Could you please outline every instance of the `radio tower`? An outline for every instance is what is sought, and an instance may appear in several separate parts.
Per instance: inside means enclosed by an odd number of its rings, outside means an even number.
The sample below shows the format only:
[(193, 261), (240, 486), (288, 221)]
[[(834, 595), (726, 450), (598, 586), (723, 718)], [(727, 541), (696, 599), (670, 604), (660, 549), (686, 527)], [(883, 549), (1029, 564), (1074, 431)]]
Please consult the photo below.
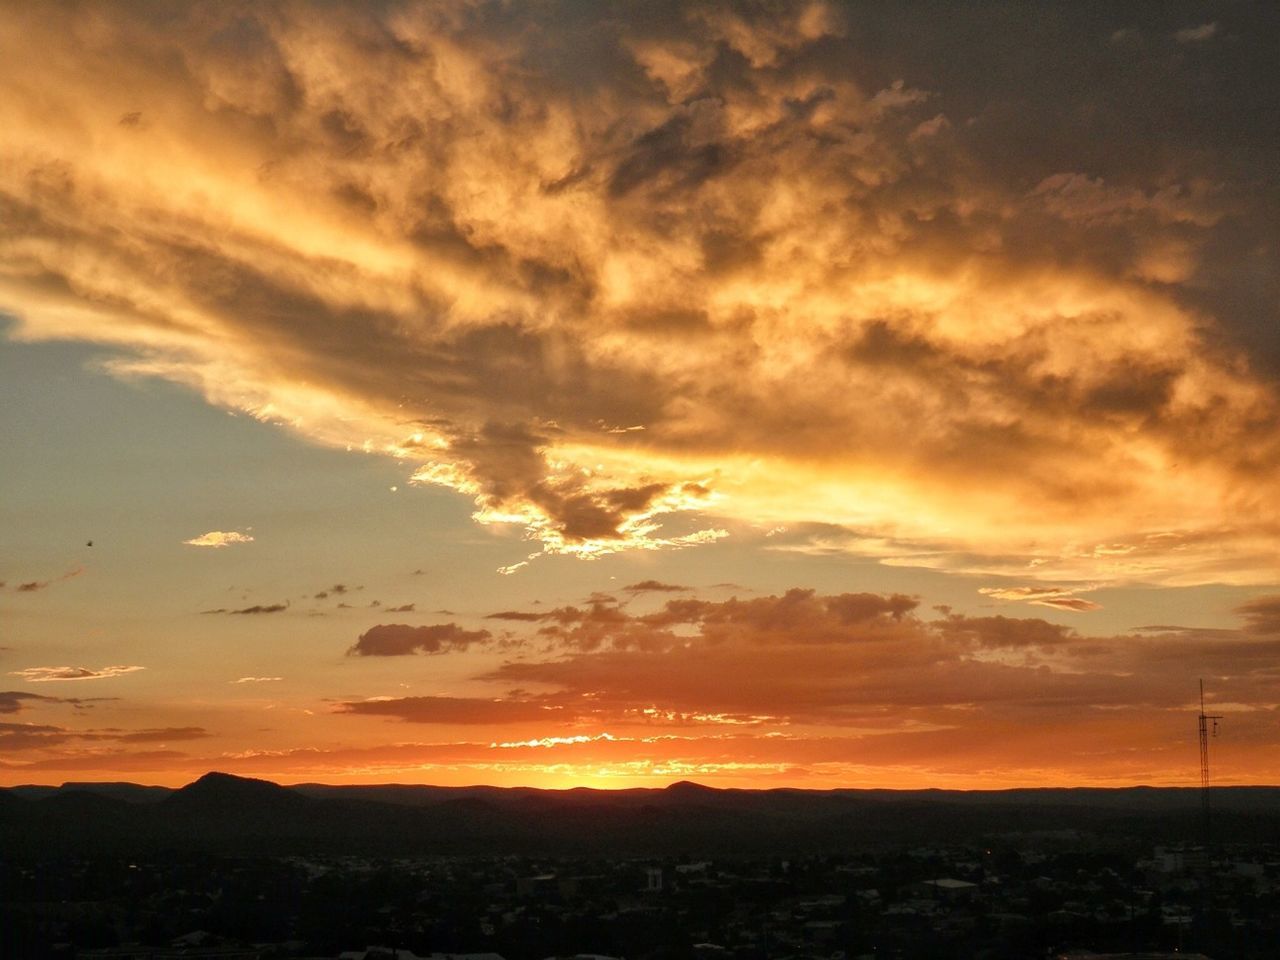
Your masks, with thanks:
[(1200, 710), (1198, 718), (1199, 728), (1202, 822), (1205, 848), (1207, 853), (1211, 835), (1209, 743), (1210, 734), (1216, 738), (1218, 731), (1218, 721), (1224, 718), (1220, 715), (1209, 715), (1205, 714), (1203, 678), (1200, 682)]

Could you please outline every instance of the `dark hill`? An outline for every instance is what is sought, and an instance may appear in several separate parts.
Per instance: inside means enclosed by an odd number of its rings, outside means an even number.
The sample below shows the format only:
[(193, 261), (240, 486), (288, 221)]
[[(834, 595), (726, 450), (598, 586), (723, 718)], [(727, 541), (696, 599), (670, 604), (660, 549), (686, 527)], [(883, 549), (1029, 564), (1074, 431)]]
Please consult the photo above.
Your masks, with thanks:
[(308, 802), (301, 795), (287, 788), (266, 780), (240, 777), (220, 772), (210, 772), (176, 791), (164, 800), (168, 806), (183, 805), (283, 804), (293, 807)]
[[(212, 772), (154, 803), (154, 793), (139, 793), (117, 783), (108, 790), (60, 788), (38, 800), (24, 799), (19, 791), (0, 791), (0, 848), (56, 853), (60, 849), (196, 849), (222, 853), (483, 854), (585, 855), (618, 856), (676, 853), (708, 855), (783, 855), (904, 845), (974, 843), (1002, 834), (1074, 831), (1112, 838), (1145, 837), (1159, 842), (1198, 839), (1199, 791), (1160, 788), (1002, 791), (722, 790), (684, 781), (665, 789), (559, 791), (481, 787), (281, 785)], [(1280, 788), (1219, 788), (1214, 792), (1215, 829), (1220, 840), (1280, 841)]]
[(158, 802), (174, 792), (170, 787), (147, 786), (126, 782), (82, 782), (68, 781), (59, 786), (23, 785), (9, 788), (10, 794), (29, 800), (37, 800), (68, 792), (87, 792), (111, 797), (132, 803), (151, 803)]
[(672, 783), (665, 788), (665, 792), (673, 796), (704, 796), (724, 792), (692, 781), (683, 780)]

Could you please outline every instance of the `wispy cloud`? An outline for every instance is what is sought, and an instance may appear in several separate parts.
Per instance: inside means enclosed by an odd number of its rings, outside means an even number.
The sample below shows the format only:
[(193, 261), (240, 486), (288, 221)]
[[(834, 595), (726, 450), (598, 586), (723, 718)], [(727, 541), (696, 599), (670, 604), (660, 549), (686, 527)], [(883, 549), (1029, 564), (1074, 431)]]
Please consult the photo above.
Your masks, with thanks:
[(257, 604), (238, 609), (220, 608), (200, 611), (207, 615), (225, 614), (232, 615), (257, 615), (279, 613), (289, 609), (289, 603), (277, 603), (273, 604)]
[[(54, 584), (75, 578), (84, 573), (84, 568), (76, 567), (59, 576), (48, 580), (19, 582), (14, 589), (21, 593), (37, 592), (46, 589)], [(4, 586), (4, 582), (0, 582), (0, 589)]]
[(329, 598), (331, 595), (340, 596), (347, 594), (351, 589), (362, 590), (362, 587), (349, 588), (346, 584), (339, 583), (315, 593), (312, 599), (317, 599), (321, 600)]
[(11, 714), (18, 713), (31, 706), (62, 704), (70, 705), (77, 711), (91, 709), (96, 703), (117, 699), (110, 697), (71, 698), (62, 698), (31, 693), (23, 691), (0, 691), (0, 714)]
[(387, 717), (413, 723), (449, 724), (501, 724), (541, 720), (549, 722), (563, 721), (575, 717), (559, 703), (506, 699), (464, 698), (439, 696), (397, 698), (374, 698), (339, 702), (334, 709), (336, 713)]
[(1103, 609), (1101, 604), (1077, 595), (1081, 592), (1093, 589), (1093, 586), (1062, 587), (1044, 586), (1023, 586), (1021, 587), (989, 587), (979, 588), (979, 593), (997, 600), (1017, 601), (1059, 609), (1078, 612), (1085, 612)]
[(1218, 34), (1218, 22), (1210, 22), (1198, 26), (1182, 29), (1175, 32), (1174, 37), (1179, 44), (1198, 43), (1208, 41)]
[(107, 679), (142, 670), (146, 667), (115, 665), (95, 668), (64, 666), (48, 667), (33, 667), (15, 671), (10, 671), (9, 675), (19, 677), (29, 682), (38, 682)]
[(220, 531), (214, 530), (188, 540), (183, 541), (184, 544), (200, 547), (222, 548), (233, 545), (253, 542), (254, 537), (246, 533), (235, 531)]
[(276, 676), (245, 676), (228, 682), (235, 684), (256, 683), (279, 681), (284, 677)]
[(116, 732), (112, 738), (124, 743), (144, 743), (197, 740), (209, 737), (210, 733), (202, 727), (194, 726), (177, 727), (153, 728), (123, 732)]

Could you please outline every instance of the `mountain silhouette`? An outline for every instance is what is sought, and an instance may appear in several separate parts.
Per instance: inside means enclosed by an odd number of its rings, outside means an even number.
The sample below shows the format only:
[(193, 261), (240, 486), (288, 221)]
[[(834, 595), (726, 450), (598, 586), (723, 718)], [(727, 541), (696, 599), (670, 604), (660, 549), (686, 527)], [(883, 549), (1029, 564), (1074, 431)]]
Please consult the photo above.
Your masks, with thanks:
[(267, 780), (240, 777), (220, 772), (210, 772), (166, 797), (162, 802), (168, 808), (181, 807), (195, 809), (232, 811), (238, 809), (245, 811), (266, 809), (296, 811), (313, 801), (303, 795)]
[[(499, 854), (628, 856), (662, 854), (736, 855), (779, 854), (865, 849), (892, 844), (960, 843), (998, 835), (1070, 830), (1178, 841), (1199, 838), (1200, 793), (1195, 789), (1150, 788), (981, 791), (771, 790), (718, 789), (683, 780), (664, 789), (560, 790), (485, 787), (282, 785), (214, 771), (175, 791), (110, 783), (0, 789), (0, 848), (37, 854), (88, 851), (198, 850), (237, 854), (486, 855)], [(1280, 842), (1280, 788), (1214, 789), (1215, 834), (1221, 839)]]

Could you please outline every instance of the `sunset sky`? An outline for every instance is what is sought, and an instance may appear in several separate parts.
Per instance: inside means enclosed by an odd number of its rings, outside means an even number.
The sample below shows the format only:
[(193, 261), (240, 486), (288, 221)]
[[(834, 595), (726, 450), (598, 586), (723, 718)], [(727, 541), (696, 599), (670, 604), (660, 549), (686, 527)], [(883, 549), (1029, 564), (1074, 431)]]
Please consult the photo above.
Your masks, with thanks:
[(955, 787), (1198, 784), (1198, 679), (1224, 723), (1213, 749), (1215, 783), (1280, 783), (1280, 7), (1270, 2), (886, 4), (879, 3), (459, 2), (4, 3), (0, 23), (0, 785), (114, 778), (178, 786), (212, 769), (288, 782), (405, 782), (544, 786)]

